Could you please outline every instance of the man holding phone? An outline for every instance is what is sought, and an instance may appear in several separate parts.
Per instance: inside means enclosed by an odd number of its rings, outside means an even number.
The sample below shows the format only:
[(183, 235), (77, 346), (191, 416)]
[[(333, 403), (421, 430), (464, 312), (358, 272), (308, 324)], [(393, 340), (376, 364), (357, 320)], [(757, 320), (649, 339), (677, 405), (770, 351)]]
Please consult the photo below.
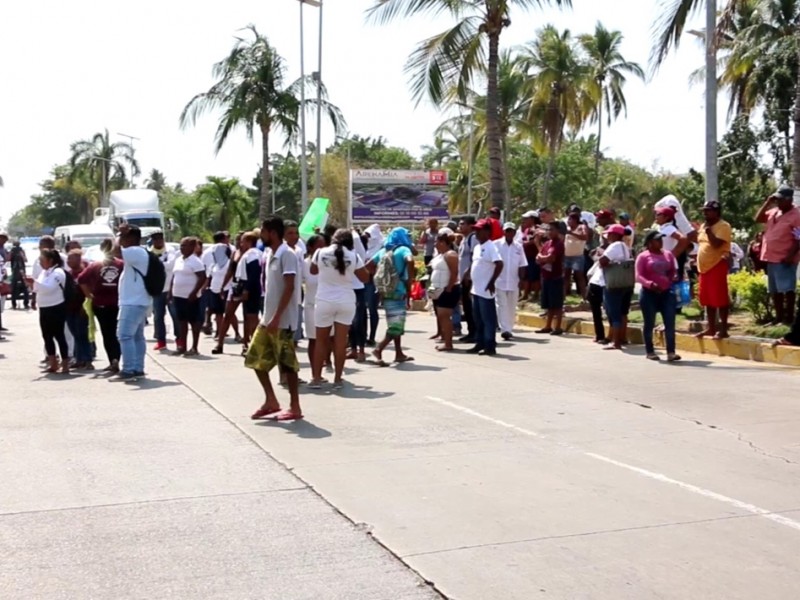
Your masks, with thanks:
[(768, 284), (769, 290), (775, 309), (775, 322), (791, 324), (794, 319), (797, 279), (797, 266), (800, 255), (800, 242), (793, 232), (800, 227), (800, 211), (794, 205), (794, 188), (783, 184), (776, 193), (768, 197), (756, 215), (756, 222), (766, 224), (761, 250), (761, 260), (767, 264)]

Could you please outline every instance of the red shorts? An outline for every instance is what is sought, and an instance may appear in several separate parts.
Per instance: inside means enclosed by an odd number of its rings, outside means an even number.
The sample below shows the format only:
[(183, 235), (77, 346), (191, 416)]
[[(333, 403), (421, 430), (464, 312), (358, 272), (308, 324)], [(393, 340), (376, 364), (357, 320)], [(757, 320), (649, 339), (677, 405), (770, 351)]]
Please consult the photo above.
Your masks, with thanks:
[(722, 260), (708, 272), (699, 274), (699, 302), (703, 307), (714, 308), (724, 308), (728, 307), (730, 303), (727, 277), (728, 273), (728, 264), (726, 260)]

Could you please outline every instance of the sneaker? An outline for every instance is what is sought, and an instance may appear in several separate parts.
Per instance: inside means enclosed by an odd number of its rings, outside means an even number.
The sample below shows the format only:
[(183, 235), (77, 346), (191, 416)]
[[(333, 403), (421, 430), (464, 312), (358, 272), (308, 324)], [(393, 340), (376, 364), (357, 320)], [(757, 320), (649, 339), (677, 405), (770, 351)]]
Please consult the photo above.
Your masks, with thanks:
[(134, 380), (140, 376), (137, 372), (127, 371), (120, 371), (116, 376), (112, 377), (109, 381), (119, 382), (130, 381)]
[(484, 350), (479, 346), (475, 346), (465, 351), (468, 354), (478, 354), (482, 352)]
[(158, 342), (154, 347), (154, 351), (158, 352), (159, 351), (166, 350), (167, 346), (165, 342)]
[(507, 341), (512, 339), (513, 338), (513, 334), (509, 332), (503, 332), (501, 335), (502, 339)]
[(496, 350), (491, 350), (485, 349), (487, 350), (482, 350), (477, 354), (484, 356), (496, 356), (497, 354)]
[(678, 354), (672, 353), (673, 354), (668, 354), (667, 358), (668, 362), (675, 362), (680, 361), (682, 357)]

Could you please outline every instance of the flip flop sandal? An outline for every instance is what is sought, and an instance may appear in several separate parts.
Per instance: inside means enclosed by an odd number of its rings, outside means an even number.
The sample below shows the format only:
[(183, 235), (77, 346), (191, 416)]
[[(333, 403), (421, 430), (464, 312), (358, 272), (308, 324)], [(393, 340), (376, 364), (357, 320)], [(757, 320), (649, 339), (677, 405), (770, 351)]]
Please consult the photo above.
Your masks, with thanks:
[(283, 411), (273, 416), (269, 417), (270, 420), (281, 421), (294, 421), (303, 419), (303, 415), (299, 413), (295, 413), (289, 410), (290, 411)]
[(279, 406), (277, 409), (259, 409), (249, 417), (253, 420), (258, 420), (271, 417), (269, 415), (275, 415), (283, 411)]
[(413, 358), (415, 357), (405, 356), (401, 359), (397, 359), (393, 362), (400, 364), (408, 362), (412, 362), (416, 359)]

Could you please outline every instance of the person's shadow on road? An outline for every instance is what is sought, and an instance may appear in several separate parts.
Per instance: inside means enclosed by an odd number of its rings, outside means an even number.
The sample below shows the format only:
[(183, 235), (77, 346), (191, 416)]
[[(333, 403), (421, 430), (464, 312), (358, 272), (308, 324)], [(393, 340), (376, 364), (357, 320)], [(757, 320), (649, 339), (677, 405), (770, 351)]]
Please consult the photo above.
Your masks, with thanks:
[(302, 439), (324, 439), (332, 436), (331, 432), (315, 425), (305, 418), (297, 421), (287, 421), (263, 420), (255, 422), (257, 426), (277, 428), (282, 429), (287, 433), (291, 433)]

